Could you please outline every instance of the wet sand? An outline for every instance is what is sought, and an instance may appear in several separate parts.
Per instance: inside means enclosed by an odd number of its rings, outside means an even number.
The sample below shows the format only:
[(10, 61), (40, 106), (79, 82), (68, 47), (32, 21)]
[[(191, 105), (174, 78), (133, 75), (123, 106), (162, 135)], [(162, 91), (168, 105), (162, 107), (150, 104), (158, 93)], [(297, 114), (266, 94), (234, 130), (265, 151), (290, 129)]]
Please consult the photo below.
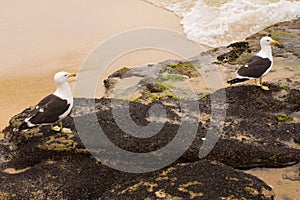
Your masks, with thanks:
[(245, 172), (251, 174), (258, 177), (272, 187), (275, 193), (275, 198), (278, 200), (284, 199), (289, 200), (295, 200), (299, 199), (300, 195), (300, 182), (299, 175), (300, 171), (299, 169), (300, 165), (298, 163), (298, 165), (285, 168), (271, 169), (253, 169)]

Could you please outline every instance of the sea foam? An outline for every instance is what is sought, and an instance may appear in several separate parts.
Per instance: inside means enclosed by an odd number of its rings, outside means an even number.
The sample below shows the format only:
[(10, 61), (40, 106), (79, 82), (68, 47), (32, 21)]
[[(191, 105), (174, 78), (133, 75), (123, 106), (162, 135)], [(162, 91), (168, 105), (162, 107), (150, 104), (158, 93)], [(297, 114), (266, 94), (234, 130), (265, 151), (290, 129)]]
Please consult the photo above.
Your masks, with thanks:
[(187, 38), (196, 42), (213, 47), (227, 45), (233, 42), (244, 40), (248, 36), (278, 22), (290, 20), (300, 16), (300, 2), (291, 0), (146, 0), (158, 6), (166, 8), (182, 18), (181, 23)]

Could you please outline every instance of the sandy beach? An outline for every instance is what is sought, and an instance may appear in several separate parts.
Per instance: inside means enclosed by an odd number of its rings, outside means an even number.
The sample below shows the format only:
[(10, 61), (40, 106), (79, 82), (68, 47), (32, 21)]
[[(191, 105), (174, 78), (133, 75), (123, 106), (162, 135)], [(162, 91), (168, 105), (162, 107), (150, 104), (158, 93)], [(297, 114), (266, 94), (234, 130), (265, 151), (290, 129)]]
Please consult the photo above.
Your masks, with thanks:
[[(106, 0), (98, 1), (94, 0), (87, 2), (77, 0), (73, 1), (69, 0), (62, 2), (49, 0), (41, 2), (32, 0), (24, 2), (14, 1), (5, 2), (0, 9), (0, 25), (1, 29), (0, 34), (0, 66), (1, 70), (0, 79), (0, 107), (1, 113), (0, 128), (1, 130), (8, 125), (8, 120), (14, 115), (20, 112), (27, 107), (36, 104), (40, 99), (54, 90), (53, 75), (60, 70), (76, 72), (89, 53), (100, 43), (117, 34), (137, 28), (148, 27), (160, 27), (182, 32), (182, 28), (179, 23), (180, 18), (168, 11), (154, 6), (141, 0), (129, 0), (125, 1), (117, 0)], [(177, 56), (159, 51), (153, 51), (152, 50), (139, 52), (123, 57), (115, 62), (110, 69), (112, 71), (123, 66), (134, 66), (149, 63), (155, 63), (167, 59), (177, 58)]]

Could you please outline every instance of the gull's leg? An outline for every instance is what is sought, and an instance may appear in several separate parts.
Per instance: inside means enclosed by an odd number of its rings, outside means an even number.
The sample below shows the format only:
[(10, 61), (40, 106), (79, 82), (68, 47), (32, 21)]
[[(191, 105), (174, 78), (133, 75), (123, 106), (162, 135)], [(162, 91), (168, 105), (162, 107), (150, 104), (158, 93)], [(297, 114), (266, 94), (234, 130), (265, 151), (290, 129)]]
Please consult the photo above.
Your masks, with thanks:
[(51, 130), (52, 130), (56, 132), (66, 133), (69, 134), (67, 133), (72, 133), (71, 129), (67, 128), (64, 128), (62, 123), (60, 120), (58, 123), (59, 126), (55, 126), (53, 127), (52, 123), (51, 126)]
[(58, 132), (62, 129), (58, 126), (54, 126), (54, 128), (52, 124), (51, 125), (51, 130), (56, 131), (54, 132)]
[(263, 86), (262, 83), (262, 78), (260, 78), (260, 84), (261, 86), (260, 87), (264, 90), (270, 90), (268, 86)]
[(262, 78), (260, 78), (259, 81), (260, 81), (260, 85), (262, 85)]
[(268, 86), (263, 86), (262, 84), (261, 88), (264, 90), (268, 90), (266, 91), (270, 90)]
[(63, 125), (61, 121), (58, 122), (60, 128), (63, 129)]
[(62, 128), (61, 131), (63, 133), (68, 134), (72, 133), (72, 130), (68, 128)]
[(260, 77), (259, 82), (256, 78), (255, 81), (255, 85), (259, 87), (263, 86), (262, 85), (261, 83), (261, 79)]
[(61, 128), (61, 132), (67, 134), (72, 133), (72, 130), (68, 128), (64, 128), (61, 121), (60, 120), (60, 124), (59, 122)]

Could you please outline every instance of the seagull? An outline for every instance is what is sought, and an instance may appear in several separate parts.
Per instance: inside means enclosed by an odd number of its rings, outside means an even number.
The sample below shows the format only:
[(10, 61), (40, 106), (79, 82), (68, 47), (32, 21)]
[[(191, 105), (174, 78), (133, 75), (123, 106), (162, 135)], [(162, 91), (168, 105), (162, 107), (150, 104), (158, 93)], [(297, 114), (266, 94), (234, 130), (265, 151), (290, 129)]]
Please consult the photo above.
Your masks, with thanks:
[[(255, 79), (255, 84), (255, 85), (260, 87), (265, 90), (269, 90), (268, 86), (263, 86), (262, 83), (262, 77), (264, 77), (271, 69), (273, 65), (273, 60), (272, 53), (271, 44), (278, 45), (279, 45), (279, 42), (269, 37), (266, 36), (261, 38), (260, 42), (261, 50), (255, 55), (248, 60), (246, 62), (241, 68), (236, 71), (237, 75), (238, 76), (234, 79), (227, 81), (227, 83), (232, 84), (233, 84), (246, 81), (251, 79)], [(259, 79), (259, 83), (257, 85), (257, 81), (256, 79)]]
[[(22, 123), (17, 130), (24, 130), (40, 125), (51, 125), (51, 129), (55, 131), (60, 131), (63, 133), (68, 133), (72, 132), (71, 130), (63, 127), (61, 120), (65, 118), (70, 113), (73, 106), (73, 97), (71, 89), (67, 81), (69, 77), (74, 77), (77, 75), (74, 73), (70, 73), (62, 71), (55, 74), (54, 78), (57, 88), (55, 92), (45, 97), (31, 110), (29, 114)], [(58, 122), (60, 127), (57, 126), (53, 127), (53, 123)]]

